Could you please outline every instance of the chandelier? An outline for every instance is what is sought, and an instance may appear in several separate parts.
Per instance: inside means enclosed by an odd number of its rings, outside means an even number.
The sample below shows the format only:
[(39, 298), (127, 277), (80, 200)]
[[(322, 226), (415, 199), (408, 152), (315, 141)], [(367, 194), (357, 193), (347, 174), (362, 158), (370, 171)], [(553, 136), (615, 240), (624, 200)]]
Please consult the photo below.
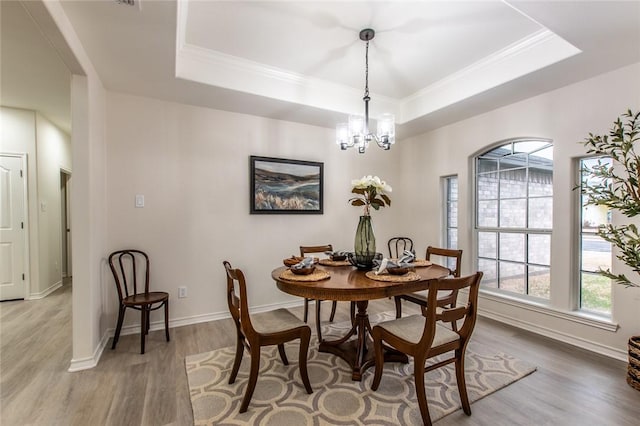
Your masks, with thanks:
[(359, 38), (366, 42), (365, 59), (365, 87), (363, 100), (365, 104), (364, 116), (360, 115), (350, 115), (348, 123), (341, 123), (336, 126), (336, 142), (343, 151), (348, 148), (357, 147), (359, 153), (363, 154), (371, 141), (375, 141), (378, 146), (385, 150), (389, 150), (391, 145), (395, 143), (395, 122), (394, 115), (386, 113), (381, 115), (377, 120), (377, 132), (374, 134), (370, 132), (369, 123), (369, 104), (370, 98), (368, 84), (368, 76), (369, 72), (368, 61), (369, 41), (373, 39), (376, 32), (372, 29), (362, 29), (359, 34)]

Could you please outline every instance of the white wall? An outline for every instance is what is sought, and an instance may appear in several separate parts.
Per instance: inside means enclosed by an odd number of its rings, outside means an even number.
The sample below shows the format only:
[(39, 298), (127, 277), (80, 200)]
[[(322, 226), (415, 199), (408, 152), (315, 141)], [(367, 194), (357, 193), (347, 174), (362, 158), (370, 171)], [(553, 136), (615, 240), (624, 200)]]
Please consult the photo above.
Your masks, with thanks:
[(95, 72), (90, 71), (88, 76), (73, 75), (72, 80), (72, 137), (74, 170), (71, 200), (71, 205), (73, 276), (74, 287), (73, 298), (73, 356), (70, 371), (94, 367), (106, 342), (106, 329), (102, 319), (105, 314), (103, 286), (103, 268), (105, 261), (106, 224), (105, 161), (104, 115), (105, 91)]
[(37, 113), (35, 123), (36, 127), (37, 173), (37, 191), (38, 203), (33, 207), (38, 211), (39, 223), (39, 282), (36, 288), (31, 289), (31, 294), (44, 295), (62, 284), (62, 251), (61, 207), (60, 174), (61, 168), (72, 172), (71, 159), (71, 145), (70, 136), (57, 127), (41, 114)]
[(73, 357), (71, 361), (70, 372), (95, 366), (106, 343), (106, 331), (100, 322), (104, 314), (102, 284), (106, 235), (105, 126), (105, 92), (100, 79), (58, 0), (50, 0), (45, 2), (27, 2), (27, 6), (45, 34), (55, 45), (71, 72), (72, 160), (74, 168), (71, 196), (71, 213), (73, 270)]
[(39, 249), (38, 228), (39, 224), (37, 208), (32, 207), (38, 205), (37, 190), (36, 136), (35, 115), (34, 111), (4, 107), (0, 107), (0, 152), (26, 154), (27, 158), (28, 211), (29, 239), (29, 262), (30, 268), (27, 275), (28, 292), (31, 292), (31, 288), (39, 288)]
[[(348, 204), (352, 180), (366, 174), (378, 175), (392, 184), (398, 172), (396, 147), (387, 153), (372, 145), (365, 155), (341, 151), (334, 142), (334, 130), (114, 93), (109, 93), (107, 99), (107, 143), (108, 233), (107, 248), (111, 251), (127, 247), (143, 249), (151, 256), (152, 289), (170, 292), (170, 314), (172, 321), (192, 321), (227, 312), (222, 261), (227, 259), (247, 275), (252, 307), (301, 300), (281, 293), (270, 278), (270, 273), (286, 257), (298, 253), (300, 245), (332, 243), (335, 248), (352, 249), (355, 231), (361, 210)], [(249, 158), (254, 155), (324, 162), (324, 215), (249, 215)], [(372, 213), (379, 251), (386, 251), (386, 242), (401, 224), (391, 220), (402, 211), (395, 206)], [(113, 280), (109, 279), (104, 290), (109, 294), (110, 328), (115, 326), (116, 298)], [(134, 208), (135, 194), (145, 195), (145, 208)], [(188, 298), (176, 298), (179, 285), (188, 287)], [(138, 323), (138, 317), (129, 313), (127, 323)], [(162, 313), (153, 313), (152, 321), (162, 320)]]
[[(27, 153), (29, 248), (29, 261), (30, 267), (28, 293), (24, 297), (33, 299), (42, 297), (61, 285), (61, 262), (62, 258), (61, 247), (61, 213), (59, 175), (61, 167), (71, 171), (70, 137), (47, 119), (35, 111), (1, 107), (0, 112), (2, 126), (1, 137), (2, 141), (0, 152)], [(43, 202), (46, 209), (40, 208)]]
[[(554, 144), (554, 190), (551, 279), (552, 290), (550, 306), (560, 313), (570, 311), (575, 301), (575, 273), (573, 265), (576, 247), (573, 243), (575, 186), (575, 158), (587, 154), (581, 142), (591, 133), (607, 133), (615, 119), (629, 108), (640, 110), (640, 63), (625, 68), (477, 116), (402, 142), (403, 167), (405, 171), (403, 183), (407, 193), (423, 195), (411, 198), (412, 211), (419, 211), (420, 215), (407, 215), (408, 228), (414, 231), (419, 247), (440, 240), (441, 205), (433, 199), (440, 199), (439, 177), (456, 173), (459, 177), (459, 247), (465, 251), (463, 272), (470, 272), (474, 267), (472, 233), (472, 205), (473, 180), (470, 174), (473, 156), (491, 144), (509, 138), (525, 136), (551, 138)], [(640, 318), (637, 313), (640, 302), (640, 290), (614, 286), (613, 321), (621, 325), (617, 333), (554, 316), (547, 315), (483, 297), (480, 306), (487, 315), (604, 353), (622, 358), (628, 336), (640, 333)], [(614, 271), (622, 267), (614, 261)]]
[[(554, 139), (556, 160), (553, 249), (553, 306), (563, 310), (570, 298), (571, 267), (567, 253), (571, 253), (569, 205), (572, 183), (570, 170), (571, 158), (584, 152), (578, 143), (589, 130), (606, 131), (613, 119), (629, 106), (640, 108), (637, 65), (473, 118), (397, 144), (390, 153), (373, 148), (364, 156), (337, 150), (331, 130), (106, 92), (57, 0), (44, 3), (87, 76), (74, 76), (72, 83), (74, 122), (72, 135), (74, 171), (73, 199), (74, 313), (74, 343), (72, 368), (83, 368), (96, 361), (107, 330), (115, 324), (115, 297), (105, 261), (108, 251), (134, 245), (149, 251), (153, 264), (154, 288), (172, 293), (171, 318), (193, 320), (226, 311), (221, 262), (225, 258), (247, 271), (253, 305), (265, 305), (295, 300), (277, 291), (269, 276), (271, 269), (303, 243), (331, 242), (338, 247), (350, 248), (359, 213), (347, 205), (350, 179), (366, 174), (379, 174), (395, 187), (391, 209), (375, 213), (374, 221), (380, 247), (393, 234), (415, 235), (419, 248), (440, 240), (439, 176), (457, 173), (460, 179), (460, 212), (470, 211), (469, 156), (490, 143), (513, 136), (540, 136)], [(321, 216), (252, 216), (248, 214), (248, 155), (260, 155), (321, 161), (325, 162), (325, 214)], [(615, 288), (614, 317), (620, 324), (620, 331), (613, 333), (483, 299), (483, 309), (525, 326), (532, 324), (561, 336), (570, 336), (603, 348), (623, 349), (627, 336), (638, 332), (637, 291)], [(471, 215), (460, 217), (460, 246), (471, 253)], [(135, 194), (145, 194), (146, 208), (137, 210), (133, 207)], [(189, 298), (177, 299), (177, 286), (189, 287)], [(465, 271), (471, 270), (471, 256), (465, 256)]]
[[(348, 204), (351, 179), (366, 174), (377, 174), (393, 184), (392, 207), (373, 214), (379, 251), (386, 251), (386, 240), (395, 234), (413, 235), (419, 253), (429, 244), (441, 244), (441, 175), (458, 174), (460, 185), (459, 244), (465, 251), (463, 270), (469, 273), (473, 268), (471, 199), (472, 195), (471, 157), (496, 141), (518, 136), (544, 137), (554, 140), (554, 216), (551, 312), (562, 315), (549, 315), (483, 297), (482, 306), (484, 314), (610, 355), (621, 357), (628, 337), (640, 330), (636, 313), (640, 297), (637, 291), (614, 287), (613, 321), (620, 325), (617, 333), (565, 319), (573, 300), (572, 235), (573, 158), (585, 154), (581, 141), (590, 131), (606, 132), (615, 118), (628, 108), (640, 108), (639, 64), (517, 103), (398, 143), (389, 153), (372, 146), (364, 156), (340, 151), (332, 142), (334, 130), (114, 93), (107, 95), (107, 252), (129, 246), (146, 250), (151, 256), (153, 288), (171, 293), (171, 319), (174, 325), (205, 320), (227, 312), (221, 261), (227, 259), (245, 271), (249, 282), (251, 305), (257, 307), (298, 301), (278, 291), (270, 278), (270, 271), (302, 244), (333, 243), (335, 247), (351, 248), (359, 211)], [(325, 164), (324, 215), (249, 215), (249, 155), (321, 161)], [(107, 265), (103, 265), (105, 305), (102, 327), (115, 327), (116, 299)], [(146, 206), (141, 209), (134, 208), (134, 195), (144, 194)], [(188, 298), (177, 299), (177, 287), (188, 287)], [(138, 323), (138, 319), (129, 315), (127, 324)], [(151, 321), (161, 321), (159, 313)]]

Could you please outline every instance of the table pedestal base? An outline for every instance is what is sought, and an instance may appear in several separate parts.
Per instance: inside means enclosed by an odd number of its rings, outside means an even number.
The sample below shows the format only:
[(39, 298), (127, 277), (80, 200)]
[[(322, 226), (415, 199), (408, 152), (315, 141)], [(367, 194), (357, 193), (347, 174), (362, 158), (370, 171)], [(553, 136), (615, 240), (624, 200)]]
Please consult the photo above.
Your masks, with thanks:
[[(371, 329), (367, 312), (368, 301), (356, 301), (357, 308), (357, 312), (354, 323), (351, 329), (345, 336), (340, 339), (333, 341), (322, 340), (319, 345), (319, 352), (331, 353), (338, 356), (347, 362), (352, 369), (352, 380), (357, 381), (361, 381), (365, 370), (370, 367), (375, 365), (373, 344), (369, 336)], [(385, 348), (385, 353), (384, 358), (385, 362), (397, 362), (408, 363), (408, 358), (405, 354), (396, 351), (390, 348)], [(353, 335), (357, 335), (357, 338), (349, 340)], [(371, 350), (367, 349), (370, 345)]]

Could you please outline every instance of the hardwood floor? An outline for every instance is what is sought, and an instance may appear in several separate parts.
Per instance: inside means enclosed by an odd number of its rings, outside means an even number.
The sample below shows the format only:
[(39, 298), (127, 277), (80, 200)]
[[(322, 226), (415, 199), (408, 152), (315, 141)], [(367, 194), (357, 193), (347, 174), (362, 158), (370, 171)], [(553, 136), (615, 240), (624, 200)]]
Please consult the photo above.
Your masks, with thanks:
[[(184, 360), (186, 355), (199, 353), (235, 344), (235, 332), (231, 319), (171, 329), (171, 343), (165, 342), (163, 331), (151, 332), (147, 339), (147, 354), (139, 355), (139, 335), (122, 336), (116, 350), (105, 349), (98, 366), (93, 369), (75, 373), (66, 372), (71, 356), (71, 285), (66, 285), (43, 300), (7, 302), (0, 303), (0, 422), (3, 426), (32, 425), (191, 425), (193, 421), (187, 387)], [(473, 404), (471, 418), (459, 411), (440, 420), (438, 425), (640, 425), (640, 392), (634, 390), (625, 383), (625, 363), (597, 355), (486, 319), (480, 319), (473, 337), (490, 344), (496, 350), (515, 356), (538, 366), (537, 372)], [(371, 304), (371, 311), (394, 310), (393, 301), (385, 299)], [(348, 321), (348, 303), (338, 304), (337, 321)], [(301, 307), (292, 311), (302, 317)]]

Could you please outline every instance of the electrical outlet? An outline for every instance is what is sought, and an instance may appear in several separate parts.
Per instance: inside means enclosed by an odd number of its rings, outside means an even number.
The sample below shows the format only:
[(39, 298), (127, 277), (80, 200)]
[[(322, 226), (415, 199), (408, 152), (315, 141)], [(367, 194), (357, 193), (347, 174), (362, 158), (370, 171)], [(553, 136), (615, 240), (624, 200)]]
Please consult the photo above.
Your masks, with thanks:
[(187, 288), (185, 287), (179, 287), (178, 290), (178, 298), (186, 298), (187, 296)]

